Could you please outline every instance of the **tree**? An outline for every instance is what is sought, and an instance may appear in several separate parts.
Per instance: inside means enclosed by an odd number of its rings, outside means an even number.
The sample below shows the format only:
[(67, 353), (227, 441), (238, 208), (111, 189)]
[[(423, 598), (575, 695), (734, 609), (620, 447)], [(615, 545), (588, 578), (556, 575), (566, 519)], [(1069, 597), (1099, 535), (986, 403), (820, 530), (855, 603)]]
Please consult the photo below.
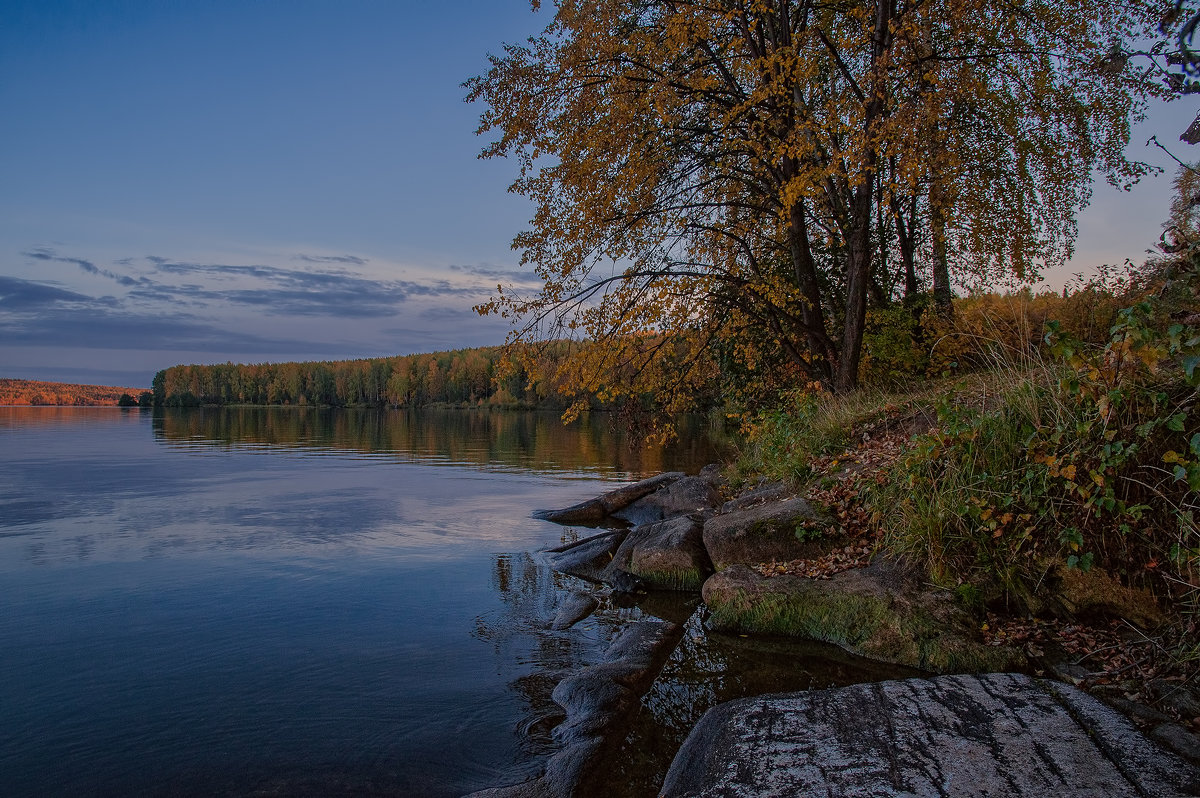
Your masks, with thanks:
[[(479, 133), (498, 133), (483, 157), (515, 156), (520, 172), (512, 188), (536, 203), (531, 228), (513, 241), (544, 284), (531, 298), (503, 290), (479, 310), (514, 317), (516, 338), (574, 336), (590, 340), (568, 364), (581, 388), (606, 396), (649, 392), (666, 401), (692, 384), (689, 371), (712, 369), (706, 351), (716, 341), (750, 366), (777, 351), (800, 373), (840, 392), (856, 387), (868, 297), (889, 301), (885, 286), (902, 282), (883, 269), (911, 269), (903, 284), (915, 287), (915, 241), (931, 241), (938, 287), (967, 267), (1022, 277), (1071, 249), (1074, 212), (1087, 201), (1093, 167), (1117, 181), (1131, 182), (1145, 169), (1123, 158), (1129, 123), (1155, 88), (1138, 72), (1105, 68), (1110, 40), (1143, 35), (1158, 21), (1148, 4), (1071, 0), (998, 6), (979, 0), (830, 2), (819, 0), (559, 0), (553, 20), (541, 35), (492, 57), (490, 71), (468, 82), (469, 99), (485, 103)], [(887, 266), (885, 233), (905, 221), (899, 263)]]

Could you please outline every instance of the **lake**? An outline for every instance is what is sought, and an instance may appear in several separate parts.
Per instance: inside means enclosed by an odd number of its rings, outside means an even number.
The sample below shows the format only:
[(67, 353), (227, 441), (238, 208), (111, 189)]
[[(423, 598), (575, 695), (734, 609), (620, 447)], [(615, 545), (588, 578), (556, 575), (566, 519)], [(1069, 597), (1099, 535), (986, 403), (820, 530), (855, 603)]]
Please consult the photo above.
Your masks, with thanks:
[(860, 663), (818, 647), (709, 638), (691, 615), (695, 597), (653, 595), (632, 608), (605, 601), (591, 617), (564, 632), (547, 629), (562, 596), (584, 583), (549, 570), (538, 551), (591, 532), (532, 519), (531, 510), (573, 504), (628, 480), (663, 470), (695, 470), (722, 455), (700, 422), (683, 425), (680, 440), (667, 448), (630, 445), (635, 434), (597, 413), (565, 429), (554, 413), (438, 412), (242, 408), (145, 411), (108, 408), (7, 408), (0, 414), (0, 795), (455, 795), (534, 777), (554, 746), (552, 729), (563, 717), (548, 695), (562, 675), (596, 660), (623, 623), (650, 615), (692, 624), (630, 733), (619, 794), (651, 796), (671, 751), (704, 707), (741, 692), (861, 681), (875, 676)]

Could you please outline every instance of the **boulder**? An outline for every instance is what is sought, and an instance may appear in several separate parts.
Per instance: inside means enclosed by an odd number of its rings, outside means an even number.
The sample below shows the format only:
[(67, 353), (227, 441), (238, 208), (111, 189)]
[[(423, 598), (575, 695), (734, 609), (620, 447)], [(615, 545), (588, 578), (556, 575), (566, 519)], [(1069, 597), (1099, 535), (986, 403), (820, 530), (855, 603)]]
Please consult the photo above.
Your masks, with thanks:
[(1197, 795), (1200, 771), (1152, 744), (1119, 714), (1076, 688), (1015, 673), (902, 680), (730, 701), (707, 712), (693, 730), (672, 763), (660, 794), (666, 798), (766, 798), (770, 796), (1005, 796), (1009, 798)]
[(628, 533), (628, 530), (614, 530), (586, 538), (582, 540), (550, 551), (549, 562), (555, 570), (595, 582), (603, 582), (614, 555)]
[(666, 472), (637, 482), (621, 486), (598, 497), (558, 510), (539, 510), (534, 512), (533, 517), (562, 524), (596, 525), (602, 523), (610, 516), (645, 496), (654, 492), (685, 476), (682, 472)]
[(729, 513), (739, 510), (746, 509), (770, 502), (778, 502), (793, 496), (794, 492), (786, 484), (779, 482), (762, 484), (724, 503), (721, 508), (721, 513)]
[(727, 486), (728, 482), (724, 474), (724, 466), (718, 463), (713, 463), (703, 467), (696, 475), (705, 481), (713, 487), (719, 490)]
[(979, 638), (978, 623), (948, 592), (927, 587), (918, 572), (900, 561), (877, 558), (869, 567), (841, 572), (825, 580), (792, 575), (764, 576), (744, 565), (730, 566), (706, 580), (701, 594), (710, 611), (709, 626), (718, 631), (771, 633), (830, 642), (858, 655), (881, 661), (939, 672), (1000, 670), (1025, 666), (1024, 654), (1011, 648), (987, 646)]
[(709, 518), (704, 522), (703, 541), (714, 566), (718, 571), (734, 564), (750, 564), (813, 557), (823, 553), (827, 545), (818, 539), (801, 542), (797, 532), (804, 522), (817, 520), (817, 515), (805, 500), (799, 497), (742, 509)]
[(681, 516), (671, 519), (639, 526), (632, 529), (613, 557), (611, 568), (632, 574), (640, 579), (648, 588), (672, 590), (699, 590), (704, 581), (712, 572), (712, 566), (703, 544), (701, 523), (693, 516)]
[(713, 510), (720, 502), (720, 495), (717, 489), (705, 479), (700, 477), (683, 477), (638, 499), (622, 509), (612, 512), (613, 516), (637, 526), (677, 516)]
[(551, 630), (566, 630), (581, 620), (589, 616), (598, 605), (597, 599), (589, 594), (577, 591), (571, 593), (560, 605), (550, 626)]

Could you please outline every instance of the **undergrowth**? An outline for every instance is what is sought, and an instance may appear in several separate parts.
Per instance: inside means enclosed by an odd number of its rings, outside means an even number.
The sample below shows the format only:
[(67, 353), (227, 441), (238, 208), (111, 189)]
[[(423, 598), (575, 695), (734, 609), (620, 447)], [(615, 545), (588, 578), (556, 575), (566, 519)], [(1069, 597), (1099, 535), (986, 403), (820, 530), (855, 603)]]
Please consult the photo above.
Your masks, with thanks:
[[(1136, 292), (1129, 284), (1081, 287), (1076, 294), (972, 298), (956, 303), (954, 316), (875, 326), (869, 388), (843, 398), (802, 390), (750, 425), (739, 470), (803, 485), (812, 480), (814, 459), (854, 447), (865, 429), (924, 416), (932, 429), (915, 436), (881, 485), (862, 496), (891, 548), (925, 560), (934, 579), (980, 601), (1003, 599), (1018, 609), (1037, 610), (1053, 595), (1063, 569), (1102, 569), (1127, 585), (1149, 588), (1162, 602), (1195, 618), (1200, 614), (1200, 411), (1197, 407), (1200, 355), (1196, 259), (1190, 260), (1169, 280), (1144, 280)], [(900, 376), (924, 369), (927, 377), (896, 391)], [(896, 339), (910, 333), (917, 323), (911, 346)]]

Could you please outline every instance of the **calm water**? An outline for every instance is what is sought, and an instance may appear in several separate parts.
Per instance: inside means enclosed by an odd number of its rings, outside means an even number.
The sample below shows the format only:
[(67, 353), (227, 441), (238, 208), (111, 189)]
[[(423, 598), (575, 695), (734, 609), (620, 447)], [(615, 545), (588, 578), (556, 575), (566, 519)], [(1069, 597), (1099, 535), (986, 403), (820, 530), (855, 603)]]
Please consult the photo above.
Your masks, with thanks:
[(530, 775), (550, 746), (548, 730), (558, 720), (547, 694), (559, 674), (594, 658), (629, 611), (602, 613), (566, 633), (543, 629), (567, 583), (527, 553), (556, 543), (572, 531), (530, 518), (531, 509), (567, 505), (613, 486), (605, 482), (667, 467), (697, 468), (715, 456), (697, 435), (668, 451), (630, 452), (602, 417), (566, 431), (553, 414), (401, 413), (243, 409), (156, 414), (110, 409), (0, 408), (0, 795), (281, 793), (452, 795)]
[[(415, 415), (396, 412), (235, 409), (152, 413), (112, 409), (0, 408), (0, 795), (454, 795), (534, 776), (553, 747), (551, 730), (563, 717), (548, 695), (564, 673), (593, 662), (624, 621), (645, 616), (687, 620), (692, 606), (678, 596), (650, 596), (635, 608), (603, 605), (591, 618), (564, 632), (547, 630), (564, 593), (583, 584), (549, 570), (536, 552), (582, 532), (531, 519), (530, 510), (572, 504), (628, 479), (667, 468), (694, 470), (719, 457), (700, 429), (686, 429), (681, 443), (669, 449), (630, 449), (602, 415), (565, 430), (554, 415), (452, 411)], [(693, 618), (683, 645), (650, 695), (628, 741), (621, 790), (651, 796), (671, 752), (702, 709), (731, 695), (879, 678), (856, 662), (820, 651), (707, 638)]]

